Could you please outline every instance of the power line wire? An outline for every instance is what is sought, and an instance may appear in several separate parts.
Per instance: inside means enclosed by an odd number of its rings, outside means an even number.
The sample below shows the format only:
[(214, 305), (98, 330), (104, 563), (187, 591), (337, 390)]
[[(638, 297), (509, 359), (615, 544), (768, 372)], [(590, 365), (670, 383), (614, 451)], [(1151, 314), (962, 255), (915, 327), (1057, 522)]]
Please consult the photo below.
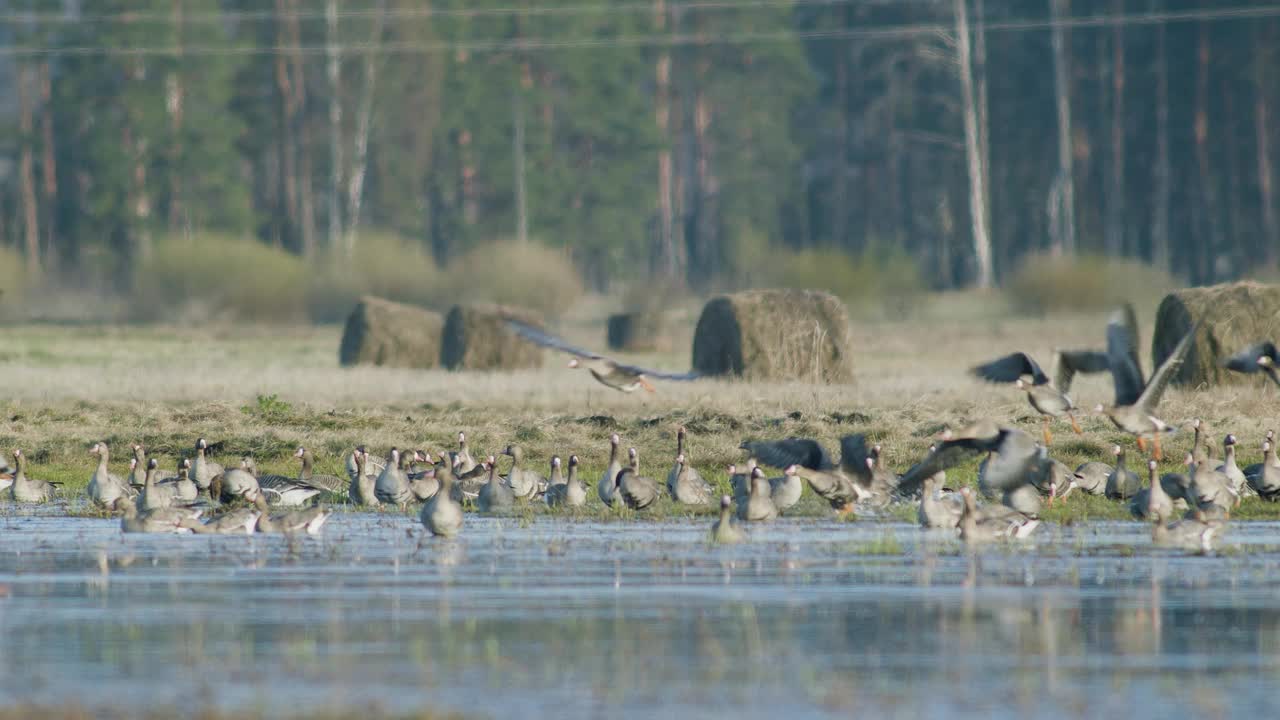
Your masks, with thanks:
[[(889, 39), (951, 34), (952, 24), (934, 22), (804, 31), (792, 30), (727, 34), (681, 33), (559, 39), (551, 38), (524, 38), (471, 41), (360, 43), (337, 45), (341, 53), (420, 54), (463, 51), (472, 53), (580, 49), (611, 47), (663, 47), (693, 45), (726, 45), (788, 41), (792, 40)], [(1073, 29), (1122, 26), (1136, 26), (1197, 21), (1241, 20), (1280, 17), (1280, 5), (1123, 14), (1106, 14), (1056, 19), (989, 21), (984, 25), (987, 32), (1021, 32), (1045, 30), (1054, 28)], [(327, 45), (308, 46), (215, 46), (205, 45), (154, 47), (46, 46), (18, 46), (0, 47), (0, 56), (23, 57), (54, 55), (79, 56), (197, 56), (235, 55), (244, 56), (291, 54), (314, 55), (328, 52)]]

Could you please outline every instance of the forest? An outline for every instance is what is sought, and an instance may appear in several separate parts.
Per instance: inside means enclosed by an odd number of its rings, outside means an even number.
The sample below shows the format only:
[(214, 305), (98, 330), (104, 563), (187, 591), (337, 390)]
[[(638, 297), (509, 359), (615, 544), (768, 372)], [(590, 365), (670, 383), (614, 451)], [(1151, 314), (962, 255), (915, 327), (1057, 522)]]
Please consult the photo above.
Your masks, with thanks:
[[(170, 247), (197, 258), (249, 243), (298, 259), (305, 267), (341, 266), (389, 244), (440, 268), (497, 242), (553, 249), (585, 288), (601, 291), (644, 280), (697, 289), (732, 285), (798, 255), (904, 265), (929, 288), (998, 287), (1027, 260), (1047, 256), (1125, 258), (1194, 285), (1272, 273), (1280, 253), (1273, 169), (1280, 98), (1280, 5), (1242, 0), (1217, 3), (1170, 0), (539, 0), (273, 0), (27, 0), (0, 9), (0, 123), (0, 260), (11, 283), (70, 285), (123, 294), (173, 269), (153, 261)], [(397, 265), (396, 254), (383, 251), (377, 264)]]

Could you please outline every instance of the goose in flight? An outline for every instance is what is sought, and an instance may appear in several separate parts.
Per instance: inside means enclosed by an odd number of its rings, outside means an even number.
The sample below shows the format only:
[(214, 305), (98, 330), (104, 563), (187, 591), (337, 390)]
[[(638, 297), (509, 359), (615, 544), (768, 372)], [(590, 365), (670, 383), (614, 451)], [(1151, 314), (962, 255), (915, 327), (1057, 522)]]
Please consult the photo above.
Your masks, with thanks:
[[(1073, 414), (1078, 409), (1068, 394), (1071, 382), (1077, 373), (1094, 373), (1108, 371), (1109, 361), (1106, 353), (1099, 351), (1056, 351), (1054, 355), (1054, 375), (1052, 380), (1029, 354), (1022, 352), (1015, 352), (984, 364), (974, 367), (971, 372), (976, 376), (990, 382), (1016, 382), (1019, 389), (1026, 392), (1029, 404), (1043, 416), (1043, 434), (1045, 443), (1050, 444), (1052, 440), (1049, 424), (1051, 419), (1066, 416), (1077, 435), (1082, 431)], [(1024, 380), (1025, 375), (1031, 378), (1030, 384)]]
[(1267, 341), (1263, 341), (1250, 346), (1223, 361), (1225, 367), (1233, 371), (1243, 373), (1250, 373), (1263, 372), (1278, 386), (1280, 386), (1280, 376), (1277, 372), (1276, 366), (1280, 361), (1280, 356), (1274, 343)]
[(653, 393), (657, 389), (649, 382), (649, 378), (676, 381), (688, 381), (701, 377), (698, 372), (672, 373), (652, 370), (621, 363), (607, 357), (572, 345), (560, 338), (518, 321), (507, 319), (507, 324), (516, 334), (533, 343), (574, 355), (569, 364), (570, 368), (585, 367), (598, 382), (616, 390), (629, 393), (641, 388)]

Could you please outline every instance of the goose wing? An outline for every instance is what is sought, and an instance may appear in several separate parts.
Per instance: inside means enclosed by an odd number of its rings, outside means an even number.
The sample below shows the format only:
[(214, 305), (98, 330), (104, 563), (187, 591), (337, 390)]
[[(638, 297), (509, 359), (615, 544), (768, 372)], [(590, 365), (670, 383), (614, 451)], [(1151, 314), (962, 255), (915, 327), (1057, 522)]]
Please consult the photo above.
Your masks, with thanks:
[(1092, 350), (1082, 350), (1066, 351), (1060, 350), (1055, 353), (1054, 385), (1060, 393), (1067, 393), (1076, 374), (1085, 374), (1105, 372), (1111, 370), (1107, 352)]
[(571, 344), (559, 337), (548, 333), (518, 320), (506, 319), (507, 326), (519, 336), (538, 345), (554, 349), (580, 357), (595, 360), (608, 358)]
[(978, 377), (993, 382), (1013, 382), (1025, 375), (1030, 375), (1035, 385), (1047, 384), (1050, 380), (1039, 365), (1028, 354), (1021, 352), (1015, 352), (984, 364), (972, 368), (971, 372)]
[(1136, 404), (1151, 412), (1159, 403), (1165, 390), (1189, 353), (1193, 341), (1202, 322), (1198, 320), (1179, 342), (1172, 352), (1156, 370), (1139, 397)]
[(836, 466), (825, 448), (815, 440), (794, 437), (776, 441), (746, 441), (739, 445), (741, 449), (746, 450), (762, 464), (779, 468), (785, 468), (793, 464), (810, 469), (823, 471), (834, 470)]
[(1115, 392), (1115, 403), (1117, 407), (1134, 405), (1143, 393), (1144, 383), (1141, 369), (1138, 359), (1137, 346), (1136, 322), (1131, 304), (1127, 305), (1113, 313), (1107, 327), (1107, 353), (1109, 368), (1112, 374)]

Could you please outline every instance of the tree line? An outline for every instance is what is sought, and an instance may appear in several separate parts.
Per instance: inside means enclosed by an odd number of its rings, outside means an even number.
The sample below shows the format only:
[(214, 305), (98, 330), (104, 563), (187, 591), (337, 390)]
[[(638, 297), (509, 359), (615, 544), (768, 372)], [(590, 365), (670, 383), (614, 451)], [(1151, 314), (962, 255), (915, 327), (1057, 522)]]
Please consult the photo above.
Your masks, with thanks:
[(591, 287), (651, 277), (702, 288), (787, 250), (819, 248), (859, 253), (886, 248), (907, 253), (936, 288), (999, 284), (1027, 256), (1095, 254), (1143, 260), (1195, 284), (1272, 271), (1280, 254), (1274, 172), (1280, 9), (1263, 2), (1204, 3), (1173, 0), (687, 0), (437, 0), (428, 5), (411, 0), (29, 0), (0, 8), (0, 79), (9, 89), (0, 119), (9, 129), (0, 145), (0, 243), (18, 249), (30, 273), (72, 274), (93, 265), (125, 290), (133, 267), (161, 244), (215, 232), (248, 235), (311, 260), (359, 254), (361, 231), (392, 232), (426, 248), (439, 264), (498, 238), (544, 243), (563, 250)]

